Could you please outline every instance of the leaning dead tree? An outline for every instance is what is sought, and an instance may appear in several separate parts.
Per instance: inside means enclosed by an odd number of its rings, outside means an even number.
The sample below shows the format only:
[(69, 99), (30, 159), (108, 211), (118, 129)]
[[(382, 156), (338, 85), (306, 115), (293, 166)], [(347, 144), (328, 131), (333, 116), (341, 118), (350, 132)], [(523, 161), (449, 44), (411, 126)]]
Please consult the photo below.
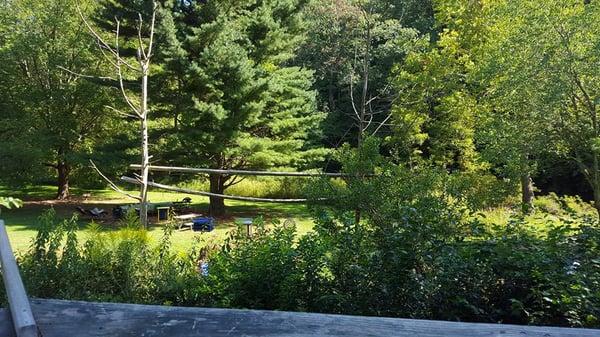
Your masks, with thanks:
[[(137, 28), (136, 56), (134, 62), (126, 58), (121, 54), (120, 45), (120, 20), (115, 16), (114, 44), (109, 44), (89, 23), (79, 9), (80, 15), (87, 28), (97, 41), (100, 50), (105, 58), (114, 68), (116, 75), (112, 80), (116, 83), (125, 102), (129, 112), (123, 112), (113, 107), (108, 107), (122, 116), (136, 119), (140, 124), (141, 155), (140, 174), (136, 177), (140, 186), (140, 193), (138, 197), (123, 192), (111, 181), (92, 163), (92, 167), (105, 179), (114, 190), (136, 199), (140, 204), (140, 221), (145, 227), (148, 223), (147, 208), (148, 180), (150, 160), (148, 134), (148, 81), (153, 51), (156, 18), (158, 3), (153, 1), (151, 17), (149, 23), (145, 26), (141, 12), (138, 13)], [(137, 95), (129, 94), (125, 86), (125, 72), (132, 72), (140, 82), (140, 91)], [(149, 37), (143, 38), (144, 31), (149, 31)]]

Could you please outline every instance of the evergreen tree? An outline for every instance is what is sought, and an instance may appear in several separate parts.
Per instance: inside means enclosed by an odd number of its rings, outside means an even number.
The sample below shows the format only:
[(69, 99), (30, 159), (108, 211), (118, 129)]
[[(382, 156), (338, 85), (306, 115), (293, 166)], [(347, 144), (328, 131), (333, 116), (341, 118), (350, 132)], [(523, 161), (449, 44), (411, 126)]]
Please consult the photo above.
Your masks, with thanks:
[[(160, 144), (164, 149), (163, 160), (174, 163), (223, 169), (266, 168), (282, 166), (305, 167), (324, 157), (326, 151), (313, 146), (319, 138), (319, 124), (323, 115), (317, 111), (315, 93), (312, 89), (312, 72), (289, 64), (303, 39), (301, 10), (305, 1), (297, 0), (276, 1), (238, 0), (189, 2), (174, 1), (163, 13), (161, 24), (162, 58), (165, 64), (162, 79), (165, 113), (171, 123), (162, 126)], [(238, 181), (233, 175), (210, 175), (210, 192), (223, 193), (225, 189)], [(223, 198), (210, 198), (210, 211), (211, 215), (221, 215), (225, 211)]]

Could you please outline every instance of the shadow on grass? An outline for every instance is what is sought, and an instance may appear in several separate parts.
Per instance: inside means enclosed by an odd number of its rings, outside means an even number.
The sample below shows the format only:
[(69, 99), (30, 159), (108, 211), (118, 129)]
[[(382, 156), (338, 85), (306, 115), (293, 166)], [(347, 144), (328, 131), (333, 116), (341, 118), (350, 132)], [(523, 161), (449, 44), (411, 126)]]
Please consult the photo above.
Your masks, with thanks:
[[(110, 217), (106, 219), (93, 219), (80, 216), (75, 208), (80, 203), (73, 202), (52, 205), (27, 203), (23, 208), (12, 210), (4, 210), (0, 216), (13, 231), (18, 230), (38, 230), (38, 219), (41, 214), (52, 207), (55, 211), (57, 220), (69, 219), (74, 215), (78, 216), (77, 222), (81, 230), (85, 228), (91, 221), (95, 221), (100, 224), (103, 229), (108, 230), (114, 230), (121, 227), (119, 221)], [(306, 205), (296, 204), (245, 204), (236, 202), (228, 205), (226, 215), (217, 219), (221, 223), (225, 223), (233, 222), (234, 218), (239, 217), (253, 217), (262, 216), (267, 219), (276, 218), (310, 218)], [(208, 207), (208, 202), (192, 204), (191, 211), (201, 214), (205, 214)], [(100, 204), (96, 206), (104, 209), (110, 214), (113, 206), (118, 204)], [(84, 207), (89, 208), (95, 206), (94, 204), (86, 203)], [(159, 227), (163, 224), (151, 224), (151, 227)]]

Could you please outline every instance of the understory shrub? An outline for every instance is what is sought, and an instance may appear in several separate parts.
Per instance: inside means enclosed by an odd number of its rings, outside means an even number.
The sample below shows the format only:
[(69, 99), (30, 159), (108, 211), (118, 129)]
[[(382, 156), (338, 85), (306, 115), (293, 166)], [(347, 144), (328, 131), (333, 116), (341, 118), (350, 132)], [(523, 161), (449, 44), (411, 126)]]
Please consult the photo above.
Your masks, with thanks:
[(53, 210), (48, 210), (39, 220), (39, 231), (29, 251), (18, 259), (29, 294), (34, 297), (75, 299), (83, 300), (186, 305), (200, 304), (197, 298), (202, 298), (202, 281), (194, 264), (200, 251), (193, 249), (185, 255), (173, 254), (170, 248), (170, 238), (171, 230), (167, 225), (162, 239), (158, 245), (151, 245), (147, 232), (139, 226), (136, 219), (130, 215), (126, 219), (122, 229), (110, 232), (102, 232), (96, 224), (90, 224), (90, 236), (83, 244), (79, 243), (75, 230), (77, 225), (75, 218), (57, 223)]
[[(293, 224), (277, 224), (267, 227), (261, 222), (251, 237), (242, 229), (232, 232), (224, 244), (209, 248), (198, 244), (185, 253), (173, 253), (170, 247), (171, 229), (167, 227), (160, 242), (152, 244), (144, 230), (133, 224), (113, 232), (100, 232), (92, 223), (92, 233), (83, 244), (77, 239), (74, 219), (57, 222), (51, 210), (40, 218), (40, 230), (30, 250), (18, 259), (29, 294), (36, 297), (174, 305), (271, 309), (468, 321), (594, 327), (600, 326), (600, 230), (597, 223), (582, 219), (570, 225), (548, 223), (550, 230), (543, 236), (525, 227), (521, 218), (512, 218), (508, 226), (492, 229), (476, 222), (463, 220), (470, 228), (448, 221), (436, 223), (426, 214), (451, 213), (449, 220), (461, 216), (462, 212), (428, 204), (429, 212), (420, 211), (423, 200), (415, 200), (410, 208), (401, 207), (393, 213), (400, 221), (385, 222), (383, 217), (372, 218), (366, 211), (357, 225), (352, 211), (340, 217), (322, 210), (318, 216), (315, 231), (298, 238)], [(201, 272), (201, 262), (208, 262), (208, 274)], [(461, 228), (470, 235), (462, 235), (447, 227)]]

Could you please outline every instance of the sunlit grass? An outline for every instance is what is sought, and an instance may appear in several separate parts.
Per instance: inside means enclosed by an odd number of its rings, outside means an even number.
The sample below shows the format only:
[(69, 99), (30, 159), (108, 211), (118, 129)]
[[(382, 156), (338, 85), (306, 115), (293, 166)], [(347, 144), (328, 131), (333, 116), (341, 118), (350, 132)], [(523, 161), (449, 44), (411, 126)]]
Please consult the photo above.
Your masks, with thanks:
[(523, 216), (521, 210), (520, 205), (509, 206), (505, 206), (486, 210), (479, 213), (479, 218), (485, 224), (491, 226), (493, 225), (501, 227), (506, 226), (512, 218), (524, 217), (521, 225), (534, 232), (544, 236), (552, 226), (562, 225), (577, 226), (578, 222), (574, 218), (588, 217), (594, 219), (597, 217), (597, 213), (591, 204), (582, 200), (578, 197), (569, 196), (559, 197), (552, 193), (545, 196), (539, 196), (534, 199), (534, 211), (527, 215)]
[[(74, 200), (67, 203), (59, 203), (43, 202), (39, 200), (50, 200), (54, 196), (55, 188), (46, 185), (38, 187), (25, 187), (18, 190), (12, 190), (0, 187), (0, 195), (10, 195), (26, 200), (24, 207), (16, 210), (3, 210), (2, 217), (6, 222), (9, 235), (14, 250), (19, 251), (26, 250), (37, 233), (38, 223), (37, 219), (42, 212), (50, 207), (54, 208), (59, 219), (66, 219), (76, 214), (75, 205), (81, 205), (86, 208), (99, 207), (111, 212), (113, 206), (137, 202), (112, 190), (86, 190), (72, 189)], [(296, 223), (299, 234), (307, 233), (312, 229), (313, 223), (304, 204), (252, 203), (227, 200), (226, 204), (228, 212), (226, 217), (218, 219), (215, 230), (207, 233), (194, 232), (189, 230), (175, 230), (172, 235), (173, 249), (181, 251), (189, 250), (195, 241), (199, 240), (206, 244), (221, 242), (228, 234), (232, 230), (236, 228), (234, 221), (236, 217), (250, 217), (254, 218), (262, 216), (268, 224), (274, 220), (282, 221), (286, 219), (291, 219)], [(208, 207), (208, 198), (200, 196), (158, 191), (149, 191), (149, 202), (164, 202), (181, 200), (186, 197), (192, 198), (192, 207), (195, 213), (204, 214)], [(164, 224), (153, 224), (148, 229), (150, 238), (157, 242), (163, 234)], [(78, 222), (80, 226), (78, 237), (80, 241), (84, 241), (90, 233), (87, 228), (90, 219), (79, 218)], [(121, 227), (118, 222), (101, 223), (101, 228), (106, 231), (115, 230)], [(80, 196), (84, 193), (91, 193), (90, 197), (85, 200)]]
[[(136, 201), (111, 190), (92, 190), (72, 189), (73, 200), (68, 203), (52, 203), (51, 200), (55, 192), (55, 187), (47, 186), (25, 187), (13, 190), (0, 186), (0, 195), (15, 196), (28, 201), (22, 209), (14, 210), (4, 210), (1, 216), (6, 222), (13, 249), (20, 251), (26, 250), (37, 233), (38, 224), (37, 219), (44, 210), (53, 207), (59, 219), (66, 219), (77, 213), (74, 207), (79, 204), (86, 208), (99, 207), (111, 212), (113, 205), (133, 203)], [(197, 240), (207, 244), (217, 244), (227, 237), (228, 233), (237, 227), (234, 222), (236, 217), (264, 217), (266, 221), (292, 219), (296, 223), (298, 235), (302, 235), (312, 230), (314, 223), (305, 205), (301, 204), (266, 203), (252, 203), (226, 200), (228, 215), (218, 220), (216, 229), (208, 233), (201, 233), (188, 230), (181, 231), (175, 230), (172, 235), (173, 249), (186, 252)], [(524, 224), (529, 229), (543, 236), (552, 225), (570, 223), (574, 216), (596, 216), (596, 210), (589, 204), (576, 197), (567, 197), (559, 198), (554, 194), (535, 198), (535, 212), (524, 217)], [(485, 225), (505, 226), (513, 218), (519, 216), (521, 211), (518, 205), (489, 209), (479, 213), (479, 217)], [(149, 201), (154, 202), (164, 202), (180, 200), (186, 197), (192, 198), (192, 207), (195, 212), (204, 214), (208, 207), (208, 198), (200, 196), (153, 190), (149, 192)], [(153, 241), (158, 241), (163, 234), (164, 224), (153, 224), (148, 229), (149, 235)], [(80, 241), (85, 241), (90, 232), (86, 229), (91, 219), (78, 219), (80, 229), (78, 233)], [(101, 223), (102, 230), (107, 231), (115, 230), (121, 227), (118, 222)], [(92, 195), (86, 199), (81, 197), (85, 192)], [(50, 200), (45, 202), (39, 200)]]

